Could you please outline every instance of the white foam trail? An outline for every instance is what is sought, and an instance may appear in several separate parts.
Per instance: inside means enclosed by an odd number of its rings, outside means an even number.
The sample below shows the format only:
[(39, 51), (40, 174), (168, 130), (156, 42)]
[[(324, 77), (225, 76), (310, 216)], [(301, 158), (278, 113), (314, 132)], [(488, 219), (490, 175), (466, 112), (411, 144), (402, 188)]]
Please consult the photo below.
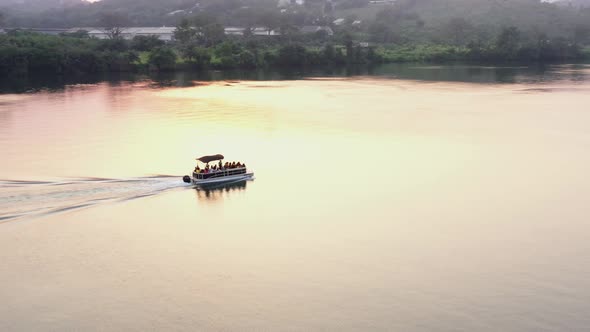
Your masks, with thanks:
[(89, 178), (73, 179), (65, 179), (61, 181), (38, 181), (0, 180), (0, 223), (21, 218), (38, 216), (68, 211), (105, 203), (129, 200), (155, 195), (175, 188), (190, 187), (183, 183), (180, 176), (158, 175), (147, 177), (120, 179)]

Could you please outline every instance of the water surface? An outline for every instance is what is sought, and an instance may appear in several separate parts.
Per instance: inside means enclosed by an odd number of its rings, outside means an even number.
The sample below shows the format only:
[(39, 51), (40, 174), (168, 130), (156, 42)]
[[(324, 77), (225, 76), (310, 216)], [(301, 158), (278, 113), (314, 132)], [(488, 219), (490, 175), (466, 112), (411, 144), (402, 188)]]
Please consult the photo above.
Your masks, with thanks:
[[(33, 92), (0, 94), (0, 298), (0, 330), (215, 330), (584, 331), (590, 324), (590, 226), (589, 222), (590, 170), (590, 66), (565, 65), (536, 68), (440, 67), (407, 65), (353, 76), (319, 75), (249, 79), (199, 80), (192, 75), (100, 81), (23, 89)], [(198, 191), (182, 183), (180, 177), (194, 168), (194, 157), (222, 152), (229, 160), (243, 161), (256, 173), (256, 180)]]

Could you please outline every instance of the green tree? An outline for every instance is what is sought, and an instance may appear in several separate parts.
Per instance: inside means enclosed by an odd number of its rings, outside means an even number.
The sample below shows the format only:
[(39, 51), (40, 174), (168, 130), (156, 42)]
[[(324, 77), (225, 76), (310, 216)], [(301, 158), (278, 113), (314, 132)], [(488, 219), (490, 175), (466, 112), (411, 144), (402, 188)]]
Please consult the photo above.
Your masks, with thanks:
[(367, 59), (369, 63), (377, 63), (381, 61), (381, 60), (377, 54), (376, 55), (375, 48), (373, 47), (369, 47), (367, 53)]
[(251, 51), (247, 50), (244, 50), (238, 54), (238, 64), (240, 67), (249, 68), (255, 68), (257, 64), (256, 57)]
[(505, 59), (512, 59), (516, 58), (517, 53), (519, 50), (520, 44), (521, 34), (520, 30), (516, 27), (512, 26), (513, 27), (506, 27), (502, 29), (497, 38), (495, 44), (496, 50), (501, 57)]
[(180, 21), (173, 33), (174, 35), (174, 39), (183, 44), (187, 44), (196, 38), (197, 31), (191, 24), (188, 19), (185, 18)]
[(135, 63), (139, 61), (140, 59), (138, 53), (132, 50), (125, 52), (124, 56), (129, 64)]
[(214, 45), (221, 42), (225, 37), (225, 31), (224, 26), (218, 23), (214, 23), (203, 26), (200, 30), (200, 35), (203, 40), (203, 43), (208, 46)]
[(341, 64), (345, 62), (346, 61), (340, 49), (336, 49), (332, 44), (326, 44), (323, 49), (321, 55), (323, 59), (323, 62), (326, 62), (332, 64)]
[(146, 51), (163, 46), (165, 42), (159, 39), (158, 36), (152, 35), (147, 36), (136, 36), (132, 39), (131, 44), (131, 48), (138, 51)]
[(354, 49), (354, 63), (360, 64), (362, 63), (366, 63), (367, 61), (366, 57), (363, 51), (363, 49), (360, 45), (356, 45)]
[(200, 47), (195, 44), (191, 45), (187, 45), (183, 47), (181, 51), (184, 58), (185, 58), (190, 62), (201, 67), (204, 67), (210, 65), (211, 55), (207, 48)]
[(102, 54), (89, 49), (81, 48), (74, 48), (70, 49), (66, 57), (66, 68), (70, 71), (81, 73), (93, 73), (105, 70), (107, 65), (101, 55)]
[(346, 60), (348, 64), (353, 63), (354, 61), (353, 44), (354, 44), (353, 40), (353, 36), (350, 34), (345, 34), (343, 37), (343, 41), (345, 45), (346, 49)]
[(98, 41), (99, 44), (103, 50), (107, 50), (115, 52), (123, 52), (128, 50), (129, 48), (129, 43), (128, 41), (121, 38), (116, 38), (114, 39), (107, 39)]
[(176, 58), (177, 58), (176, 54), (172, 49), (168, 48), (161, 47), (155, 49), (150, 52), (148, 59), (148, 63), (159, 71), (173, 69), (176, 62)]
[(280, 25), (280, 31), (281, 39), (283, 40), (290, 41), (294, 38), (300, 35), (300, 33), (299, 29), (295, 26), (286, 22), (285, 22), (281, 24)]
[(297, 44), (291, 44), (283, 46), (279, 49), (277, 58), (276, 60), (278, 65), (291, 66), (302, 65), (307, 64), (307, 60), (308, 56), (306, 48), (304, 46)]

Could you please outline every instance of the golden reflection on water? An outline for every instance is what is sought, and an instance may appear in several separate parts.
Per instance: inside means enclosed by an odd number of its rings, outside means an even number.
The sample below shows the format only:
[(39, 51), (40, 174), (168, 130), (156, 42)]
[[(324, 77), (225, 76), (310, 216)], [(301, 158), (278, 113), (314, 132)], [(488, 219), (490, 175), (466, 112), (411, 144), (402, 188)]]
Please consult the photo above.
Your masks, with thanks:
[[(256, 181), (200, 190), (164, 186), (166, 194), (93, 206), (89, 208), (0, 224), (0, 293), (5, 301), (0, 313), (0, 330), (154, 330), (395, 330), (412, 331), (579, 330), (589, 325), (589, 235), (590, 159), (589, 83), (479, 84), (393, 80), (364, 77), (351, 79), (324, 79), (266, 82), (220, 82), (186, 88), (155, 89), (148, 85), (68, 87), (64, 92), (43, 92), (25, 96), (0, 95), (0, 151), (3, 155), (1, 180), (54, 179), (68, 177), (102, 177), (123, 179), (154, 174), (186, 175), (194, 166), (194, 157), (222, 152), (228, 159), (245, 162), (256, 173)], [(77, 202), (113, 187), (134, 193), (133, 184), (101, 186), (85, 183), (78, 193), (45, 189), (46, 196), (31, 194), (26, 204), (62, 201), (65, 194), (73, 195)]]
[[(530, 86), (508, 85), (477, 85), (445, 83), (429, 83), (362, 79), (358, 80), (314, 80), (290, 82), (266, 82), (220, 83), (190, 88), (154, 90), (130, 90), (124, 87), (99, 86), (67, 89), (63, 94), (41, 93), (25, 104), (13, 103), (7, 105), (9, 116), (14, 118), (14, 126), (5, 126), (2, 137), (10, 138), (2, 147), (9, 157), (8, 171), (21, 177), (40, 176), (105, 176), (162, 173), (181, 174), (190, 168), (190, 158), (195, 155), (221, 152), (240, 160), (260, 160), (260, 153), (275, 153), (287, 150), (304, 158), (326, 140), (351, 138), (351, 146), (332, 144), (327, 152), (342, 156), (354, 153), (381, 155), (381, 145), (404, 141), (394, 158), (403, 153), (402, 159), (408, 157), (406, 151), (415, 151), (417, 142), (422, 140), (421, 146), (449, 155), (442, 159), (452, 159), (456, 143), (483, 142), (505, 143), (517, 139), (526, 139), (522, 134), (545, 140), (545, 120), (570, 121), (555, 114), (558, 109), (580, 114), (584, 100), (582, 92), (576, 90), (557, 93), (529, 93)], [(48, 160), (30, 158), (36, 155), (53, 157)], [(380, 135), (385, 137), (381, 142), (372, 138)], [(449, 150), (441, 152), (447, 142)], [(587, 115), (576, 114), (586, 119)]]

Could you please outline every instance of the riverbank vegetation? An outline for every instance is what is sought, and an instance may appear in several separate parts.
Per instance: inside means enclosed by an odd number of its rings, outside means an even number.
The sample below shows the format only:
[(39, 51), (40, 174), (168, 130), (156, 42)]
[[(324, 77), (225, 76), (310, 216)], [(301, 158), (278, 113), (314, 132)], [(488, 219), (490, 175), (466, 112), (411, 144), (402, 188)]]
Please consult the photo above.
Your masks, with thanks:
[[(494, 62), (513, 61), (576, 61), (590, 58), (590, 8), (564, 6), (533, 0), (515, 0), (508, 2), (473, 0), (408, 0), (386, 1), (371, 4), (363, 0), (330, 1), (310, 0), (301, 5), (288, 1), (263, 0), (229, 0), (203, 1), (189, 10), (183, 2), (165, 3), (148, 0), (123, 2), (104, 0), (97, 3), (85, 3), (65, 8), (62, 21), (54, 21), (60, 14), (50, 8), (44, 11), (45, 26), (100, 26), (109, 31), (109, 39), (90, 38), (86, 29), (59, 35), (43, 35), (20, 29), (5, 28), (5, 33), (0, 35), (0, 72), (17, 72), (46, 71), (58, 73), (76, 72), (85, 73), (112, 71), (161, 71), (179, 69), (219, 69), (297, 66), (365, 64), (399, 62), (437, 62), (460, 61)], [(154, 36), (137, 36), (130, 40), (124, 39), (120, 33), (124, 26), (161, 24), (172, 23), (176, 26), (173, 41), (165, 42)], [(8, 10), (1, 16), (5, 26), (28, 23), (30, 27), (44, 20), (34, 20), (34, 13), (28, 13), (21, 8), (21, 12)], [(228, 35), (224, 29), (229, 26), (243, 26), (242, 35)], [(308, 25), (326, 27), (307, 34), (301, 27)], [(268, 34), (253, 33), (254, 27), (263, 28)], [(143, 11), (132, 12), (138, 2), (143, 5)]]

